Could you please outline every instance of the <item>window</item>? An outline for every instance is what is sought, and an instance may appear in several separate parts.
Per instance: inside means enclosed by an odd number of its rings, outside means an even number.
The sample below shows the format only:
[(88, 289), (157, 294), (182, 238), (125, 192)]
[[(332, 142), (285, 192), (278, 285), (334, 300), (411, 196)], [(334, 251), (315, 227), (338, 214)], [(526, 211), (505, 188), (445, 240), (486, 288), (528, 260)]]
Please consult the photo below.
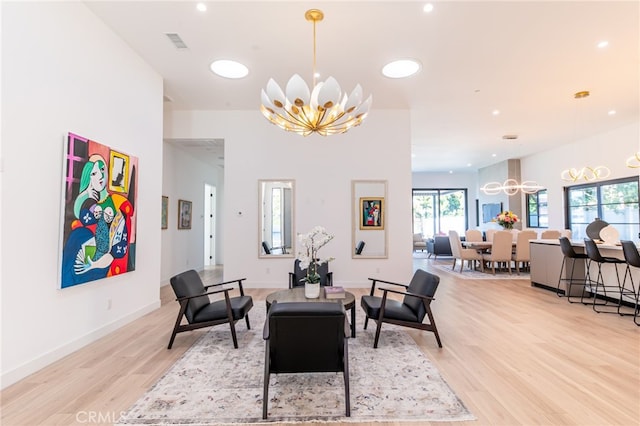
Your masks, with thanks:
[(467, 215), (467, 193), (466, 189), (413, 189), (413, 233), (421, 233), (426, 237), (431, 237), (438, 234), (447, 235), (449, 230), (454, 230), (463, 235), (467, 227), (468, 220)]
[(548, 228), (548, 197), (547, 190), (543, 189), (533, 194), (527, 194), (527, 221), (528, 227), (535, 228)]
[(271, 239), (273, 247), (279, 247), (283, 246), (282, 235), (281, 231), (282, 227), (282, 188), (276, 187), (272, 188), (271, 201), (271, 209), (272, 207), (271, 216), (272, 220), (271, 227)]
[(639, 181), (638, 177), (628, 178), (581, 185), (565, 188), (565, 200), (567, 207), (567, 223), (573, 234), (573, 239), (581, 239), (586, 237), (586, 226), (598, 217), (618, 229), (621, 240), (633, 240), (639, 238), (640, 226), (640, 204)]

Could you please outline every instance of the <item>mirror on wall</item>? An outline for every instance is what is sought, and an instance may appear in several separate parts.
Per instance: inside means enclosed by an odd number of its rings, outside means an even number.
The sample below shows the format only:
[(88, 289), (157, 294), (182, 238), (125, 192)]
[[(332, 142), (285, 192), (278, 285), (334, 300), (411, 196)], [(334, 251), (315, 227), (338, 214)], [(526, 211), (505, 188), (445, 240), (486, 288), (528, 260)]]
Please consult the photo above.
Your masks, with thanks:
[(386, 203), (387, 197), (387, 180), (352, 180), (352, 258), (387, 258), (387, 207)]
[(294, 243), (294, 180), (282, 179), (259, 180), (259, 230), (258, 249), (260, 258), (293, 257), (295, 252)]

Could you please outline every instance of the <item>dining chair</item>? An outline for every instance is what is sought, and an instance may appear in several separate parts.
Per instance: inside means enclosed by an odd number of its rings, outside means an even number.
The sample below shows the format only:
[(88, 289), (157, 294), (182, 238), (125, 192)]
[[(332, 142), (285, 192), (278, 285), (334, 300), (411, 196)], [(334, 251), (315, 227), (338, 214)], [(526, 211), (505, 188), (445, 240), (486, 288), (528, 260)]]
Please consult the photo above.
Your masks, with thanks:
[(482, 254), (483, 261), (491, 263), (492, 271), (495, 275), (496, 264), (497, 262), (499, 268), (501, 263), (505, 263), (511, 275), (512, 271), (511, 266), (513, 241), (513, 235), (510, 231), (504, 230), (495, 232), (492, 243), (491, 252)]
[(517, 274), (520, 275), (520, 264), (522, 264), (524, 270), (528, 267), (530, 260), (530, 246), (529, 241), (532, 240), (537, 239), (537, 233), (534, 231), (522, 231), (518, 233), (514, 251), (512, 254), (512, 260), (515, 265)]
[(543, 239), (551, 239), (555, 240), (560, 238), (562, 235), (560, 231), (558, 230), (548, 230), (550, 229), (543, 231), (540, 238)]
[(487, 242), (492, 242), (495, 234), (498, 230), (496, 229), (490, 228), (485, 231), (485, 238)]
[(476, 229), (467, 229), (465, 232), (465, 241), (470, 242), (482, 242), (483, 240), (482, 232), (480, 230)]
[(460, 272), (462, 272), (465, 260), (468, 261), (469, 268), (473, 269), (476, 260), (480, 262), (482, 269), (482, 256), (477, 250), (469, 248), (463, 248), (459, 235), (457, 231), (451, 230), (449, 232), (449, 237), (453, 259), (452, 270), (455, 270), (458, 258), (461, 261)]
[(570, 241), (572, 237), (572, 231), (569, 229), (562, 229), (564, 230), (560, 230), (561, 236), (564, 237), (568, 238)]

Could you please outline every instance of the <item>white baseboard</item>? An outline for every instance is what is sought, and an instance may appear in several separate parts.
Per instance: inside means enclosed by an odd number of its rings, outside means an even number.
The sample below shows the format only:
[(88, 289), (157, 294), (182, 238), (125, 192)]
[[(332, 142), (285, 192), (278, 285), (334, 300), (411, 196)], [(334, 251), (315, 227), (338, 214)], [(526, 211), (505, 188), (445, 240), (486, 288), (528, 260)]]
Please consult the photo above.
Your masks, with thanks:
[(3, 373), (0, 379), (0, 389), (3, 389), (21, 380), (45, 367), (62, 358), (78, 350), (141, 317), (146, 314), (160, 308), (160, 301), (158, 300), (130, 314), (118, 319), (75, 340), (59, 347), (29, 361), (10, 371)]

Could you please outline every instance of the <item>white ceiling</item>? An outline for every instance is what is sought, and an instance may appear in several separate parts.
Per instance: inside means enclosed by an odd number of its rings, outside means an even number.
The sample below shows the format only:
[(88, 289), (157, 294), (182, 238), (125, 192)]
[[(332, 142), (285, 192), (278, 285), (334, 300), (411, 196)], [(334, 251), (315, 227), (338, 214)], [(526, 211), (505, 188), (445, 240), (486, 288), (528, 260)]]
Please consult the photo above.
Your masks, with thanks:
[[(359, 82), (366, 96), (373, 94), (372, 110), (367, 120), (375, 119), (375, 109), (411, 109), (413, 171), (464, 172), (568, 143), (585, 135), (598, 133), (638, 121), (640, 100), (640, 1), (495, 1), (434, 1), (435, 10), (427, 14), (421, 10), (426, 2), (404, 1), (206, 1), (207, 12), (196, 11), (196, 1), (144, 1), (86, 1), (87, 6), (121, 37), (163, 77), (167, 109), (238, 110), (259, 109), (260, 91), (272, 77), (284, 88), (290, 76), (297, 72), (311, 85), (313, 26), (303, 16), (310, 7), (322, 9), (326, 18), (317, 24), (317, 68), (322, 80), (333, 75), (348, 94)], [(403, 80), (388, 79), (380, 73), (384, 64), (398, 58), (417, 58), (422, 64), (421, 73)], [(249, 76), (239, 80), (224, 79), (209, 72), (209, 64), (215, 59), (234, 59), (249, 66)], [(189, 49), (177, 50), (164, 33), (178, 33)], [(573, 93), (589, 89), (591, 97), (575, 101)], [(505, 134), (519, 135), (515, 142), (501, 139)], [(595, 46), (603, 39), (610, 43), (604, 50)], [(607, 114), (612, 108), (618, 112), (612, 116)]]

